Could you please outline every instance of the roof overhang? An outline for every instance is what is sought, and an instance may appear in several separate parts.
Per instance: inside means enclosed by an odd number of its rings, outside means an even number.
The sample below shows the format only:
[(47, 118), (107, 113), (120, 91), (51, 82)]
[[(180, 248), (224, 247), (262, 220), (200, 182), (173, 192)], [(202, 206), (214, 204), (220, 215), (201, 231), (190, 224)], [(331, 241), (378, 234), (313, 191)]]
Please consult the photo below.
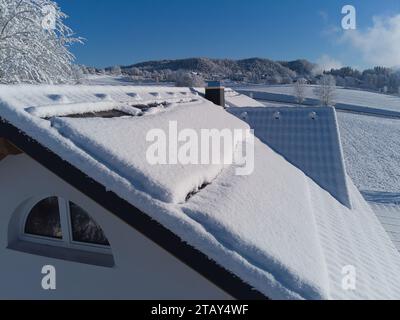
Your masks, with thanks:
[(20, 150), (11, 143), (6, 139), (0, 136), (0, 161), (4, 159), (6, 157), (10, 155), (16, 155), (22, 153), (22, 151)]

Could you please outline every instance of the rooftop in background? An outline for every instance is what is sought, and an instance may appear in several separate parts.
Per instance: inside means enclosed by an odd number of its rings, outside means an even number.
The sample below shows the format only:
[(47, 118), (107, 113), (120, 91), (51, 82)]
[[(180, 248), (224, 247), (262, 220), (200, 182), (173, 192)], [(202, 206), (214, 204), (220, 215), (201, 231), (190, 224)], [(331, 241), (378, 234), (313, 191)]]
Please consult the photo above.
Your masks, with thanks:
[[(383, 115), (400, 117), (400, 97), (396, 96), (376, 93), (360, 90), (337, 88), (336, 92), (335, 101), (337, 109), (348, 111), (355, 111), (361, 113), (383, 114)], [(248, 94), (246, 95), (253, 94), (255, 99), (273, 101), (290, 104), (296, 104), (293, 85), (286, 85), (268, 86), (264, 85), (246, 86), (248, 85), (235, 88), (238, 92)], [(307, 98), (304, 104), (314, 106), (318, 104), (318, 101), (314, 91), (315, 86), (306, 86), (305, 96)]]
[(395, 245), (400, 253), (400, 194), (389, 193), (381, 192), (363, 192), (364, 197), (366, 198), (376, 214)]

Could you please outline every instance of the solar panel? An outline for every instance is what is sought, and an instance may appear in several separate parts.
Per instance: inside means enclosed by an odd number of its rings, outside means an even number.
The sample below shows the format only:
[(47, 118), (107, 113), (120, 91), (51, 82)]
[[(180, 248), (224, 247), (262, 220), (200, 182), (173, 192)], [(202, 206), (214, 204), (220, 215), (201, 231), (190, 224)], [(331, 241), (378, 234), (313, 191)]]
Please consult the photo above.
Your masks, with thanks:
[(232, 108), (228, 110), (244, 120), (255, 130), (255, 134), (259, 139), (285, 158), (289, 162), (296, 166), (344, 205), (351, 207), (346, 178), (345, 168), (335, 112), (333, 108), (278, 107), (274, 108)]

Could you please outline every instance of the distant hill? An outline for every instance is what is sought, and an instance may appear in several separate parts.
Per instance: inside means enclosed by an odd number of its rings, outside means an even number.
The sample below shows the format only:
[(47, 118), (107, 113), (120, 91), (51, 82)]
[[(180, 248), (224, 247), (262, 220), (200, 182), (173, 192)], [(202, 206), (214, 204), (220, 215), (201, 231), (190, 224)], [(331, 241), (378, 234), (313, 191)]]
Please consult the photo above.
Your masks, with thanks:
[[(85, 67), (84, 72), (88, 74), (96, 74), (103, 73), (115, 75), (124, 75), (132, 81), (142, 83), (146, 81), (157, 82), (167, 82), (187, 86), (199, 86), (204, 85), (204, 80), (224, 80), (255, 84), (290, 84), (303, 77), (311, 84), (317, 84), (321, 76), (321, 69), (316, 64), (304, 59), (289, 61), (276, 61), (260, 58), (252, 58), (240, 60), (200, 58), (187, 58), (189, 59), (149, 61), (126, 66), (117, 66), (101, 69)], [(380, 66), (362, 71), (348, 67), (329, 70), (323, 72), (334, 77), (338, 86), (349, 88), (355, 88), (393, 94), (400, 94), (400, 70)]]
[(279, 62), (282, 66), (286, 67), (295, 72), (299, 75), (306, 76), (313, 76), (315, 71), (317, 67), (317, 65), (308, 61), (304, 59), (298, 59), (300, 60), (296, 60), (287, 62), (283, 61)]
[(129, 74), (141, 72), (147, 72), (152, 73), (157, 72), (161, 73), (183, 71), (188, 72), (192, 72), (200, 74), (205, 78), (213, 78), (237, 80), (244, 80), (246, 79), (255, 81), (265, 79), (270, 79), (277, 78), (278, 80), (285, 79), (293, 79), (298, 75), (302, 75), (302, 71), (306, 75), (311, 74), (311, 70), (315, 65), (305, 60), (298, 60), (290, 62), (278, 62), (267, 59), (257, 58), (253, 58), (240, 60), (222, 59), (196, 58), (189, 58), (187, 59), (151, 61), (144, 62), (128, 66), (122, 66), (121, 69), (123, 73)]

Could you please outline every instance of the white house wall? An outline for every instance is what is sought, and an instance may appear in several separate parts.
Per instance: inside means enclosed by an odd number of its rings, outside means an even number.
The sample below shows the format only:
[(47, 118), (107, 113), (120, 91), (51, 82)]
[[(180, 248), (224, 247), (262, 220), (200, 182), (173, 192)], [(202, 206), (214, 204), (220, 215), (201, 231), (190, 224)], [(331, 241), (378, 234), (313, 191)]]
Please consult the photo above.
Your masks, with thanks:
[[(0, 299), (136, 299), (232, 299), (226, 293), (129, 226), (104, 209), (46, 169), (25, 155), (10, 156), (0, 162)], [(22, 203), (34, 197), (45, 197), (48, 196), (58, 196), (76, 203), (86, 210), (103, 229), (112, 247), (115, 264), (113, 268), (100, 267), (23, 253), (8, 248), (9, 240), (15, 238), (18, 232), (18, 219), (14, 219)], [(44, 265), (53, 265), (56, 269), (56, 291), (46, 291), (42, 289), (41, 283), (44, 276), (41, 272)]]

